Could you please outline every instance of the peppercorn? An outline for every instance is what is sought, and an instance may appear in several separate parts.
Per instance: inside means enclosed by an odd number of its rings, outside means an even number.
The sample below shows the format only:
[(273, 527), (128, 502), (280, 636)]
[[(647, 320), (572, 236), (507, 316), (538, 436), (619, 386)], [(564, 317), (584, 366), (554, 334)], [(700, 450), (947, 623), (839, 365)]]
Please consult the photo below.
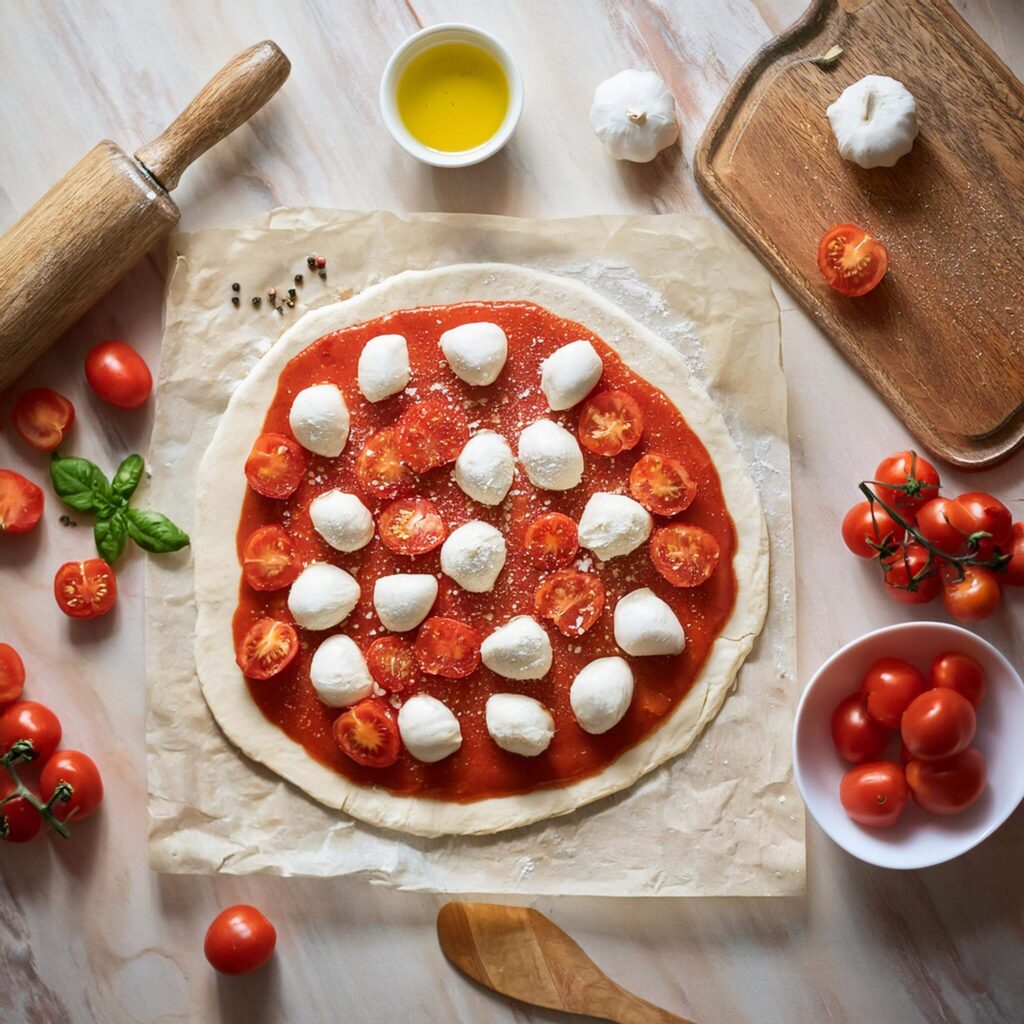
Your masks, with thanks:
[(318, 275), (321, 280), (326, 279), (326, 271), (322, 269), (318, 271)]
[(322, 256), (317, 256), (315, 260), (315, 266), (318, 268), (324, 268), (326, 265), (326, 258)]
[(288, 296), (293, 299), (295, 298), (297, 293), (295, 288), (288, 288)]
[(297, 273), (294, 277), (294, 283), (302, 285), (304, 278), (302, 273)]
[(283, 316), (283, 306), (279, 305), (276, 308), (276, 310), (279, 314)]
[(233, 306), (238, 307), (240, 303), (240, 298), (236, 295), (232, 295), (231, 300)]
[(315, 267), (316, 263), (316, 257), (310, 255), (307, 259), (307, 266), (311, 269)]
[(253, 296), (251, 300), (252, 306), (256, 307), (260, 306), (261, 302), (261, 298), (258, 296)]
[(231, 284), (231, 290), (236, 293), (240, 291), (240, 283), (235, 282)]

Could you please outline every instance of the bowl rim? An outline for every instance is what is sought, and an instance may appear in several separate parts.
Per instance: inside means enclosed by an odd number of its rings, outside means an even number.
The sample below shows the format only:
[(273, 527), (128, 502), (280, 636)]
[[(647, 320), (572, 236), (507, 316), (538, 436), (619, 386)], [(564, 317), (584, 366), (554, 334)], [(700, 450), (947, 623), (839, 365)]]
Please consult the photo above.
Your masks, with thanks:
[[(524, 103), (524, 90), (521, 72), (510, 52), (501, 41), (487, 31), (466, 23), (447, 22), (424, 28), (407, 38), (395, 49), (384, 68), (379, 87), (379, 100), (382, 119), (393, 139), (409, 154), (427, 164), (438, 167), (466, 167), (482, 162), (500, 150), (510, 139), (520, 119)], [(447, 35), (457, 40), (475, 43), (496, 58), (504, 71), (509, 85), (509, 104), (502, 124), (491, 138), (472, 149), (450, 152), (434, 149), (421, 143), (408, 131), (397, 110), (397, 86), (400, 75), (411, 58), (426, 49), (443, 41), (432, 37)]]
[(881, 627), (869, 631), (845, 643), (826, 659), (813, 674), (801, 692), (794, 717), (791, 745), (794, 776), (807, 813), (835, 845), (850, 855), (866, 863), (891, 870), (915, 870), (950, 862), (977, 847), (1005, 823), (1024, 799), (1024, 785), (1015, 803), (1010, 806), (1005, 815), (994, 817), (969, 844), (951, 855), (924, 859), (911, 863), (892, 864), (878, 857), (862, 854), (851, 849), (826, 826), (815, 814), (808, 796), (799, 751), (800, 729), (809, 695), (825, 672), (842, 656), (870, 639), (919, 630), (928, 630), (947, 634), (953, 637), (965, 637), (987, 649), (1001, 664), (1011, 678), (1024, 690), (1024, 680), (1009, 659), (992, 643), (978, 634), (955, 624), (930, 620), (914, 620)]

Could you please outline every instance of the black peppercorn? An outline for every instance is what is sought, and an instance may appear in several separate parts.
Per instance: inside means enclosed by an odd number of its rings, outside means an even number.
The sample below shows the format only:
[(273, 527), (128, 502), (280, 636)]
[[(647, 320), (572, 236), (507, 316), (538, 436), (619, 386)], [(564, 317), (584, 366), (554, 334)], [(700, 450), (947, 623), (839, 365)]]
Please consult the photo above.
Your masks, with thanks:
[(231, 286), (231, 290), (234, 292), (240, 292), (240, 283), (234, 282)]

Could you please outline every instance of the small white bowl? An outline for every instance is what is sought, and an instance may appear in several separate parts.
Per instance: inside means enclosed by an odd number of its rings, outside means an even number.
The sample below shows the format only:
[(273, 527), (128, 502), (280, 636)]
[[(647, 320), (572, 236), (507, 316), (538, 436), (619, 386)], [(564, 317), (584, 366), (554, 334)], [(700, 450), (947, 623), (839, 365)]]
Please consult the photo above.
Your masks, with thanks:
[[(428, 164), (439, 167), (466, 167), (481, 162), (499, 151), (509, 140), (521, 116), (524, 99), (522, 76), (510, 53), (495, 37), (480, 29), (465, 24), (449, 23), (426, 28), (407, 39), (392, 55), (385, 68), (380, 85), (380, 103), (383, 120), (393, 138), (411, 155)], [(397, 105), (397, 89), (399, 78), (412, 58), (433, 45), (462, 41), (477, 46), (491, 54), (501, 66), (509, 85), (509, 105), (504, 119), (498, 130), (489, 140), (471, 149), (452, 152), (438, 150), (423, 144), (408, 131), (399, 113)]]
[[(1024, 734), (1024, 682), (1008, 660), (991, 644), (968, 630), (947, 623), (920, 621), (886, 627), (867, 634), (841, 648), (824, 663), (805, 688), (797, 709), (793, 738), (793, 755), (796, 780), (807, 808), (822, 829), (843, 849), (864, 861), (887, 868), (914, 869), (946, 862), (973, 848), (997, 829), (1024, 799), (1024, 765), (1019, 738)], [(868, 829), (847, 818), (839, 799), (840, 779), (851, 766), (838, 755), (831, 741), (830, 724), (834, 708), (844, 697), (858, 689), (869, 666), (879, 657), (894, 656), (914, 664), (927, 676), (933, 658), (946, 651), (959, 651), (974, 657), (985, 670), (988, 689), (978, 713), (975, 746), (985, 755), (988, 768), (988, 787), (978, 802), (959, 815), (941, 816), (926, 813), (911, 798), (897, 825), (887, 829)], [(899, 762), (899, 739), (896, 733), (885, 757)]]

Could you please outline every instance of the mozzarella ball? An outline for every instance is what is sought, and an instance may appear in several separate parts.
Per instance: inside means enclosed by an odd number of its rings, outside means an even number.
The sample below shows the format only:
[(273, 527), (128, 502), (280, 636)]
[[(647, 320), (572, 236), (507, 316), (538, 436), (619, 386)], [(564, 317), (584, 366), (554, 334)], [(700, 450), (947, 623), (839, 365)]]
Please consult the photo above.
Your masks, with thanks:
[(496, 528), (482, 521), (471, 521), (453, 531), (441, 546), (440, 559), (442, 571), (465, 590), (475, 593), (487, 592), (492, 589), (506, 561), (506, 546), (504, 538)]
[(291, 586), (287, 597), (288, 608), (298, 625), (310, 630), (324, 630), (337, 625), (345, 619), (355, 607), (360, 597), (359, 583), (346, 571), (329, 563), (317, 562), (304, 568)]
[(362, 394), (369, 402), (376, 403), (402, 391), (408, 384), (410, 377), (410, 362), (406, 339), (397, 333), (375, 336), (365, 344), (360, 354), (357, 370), (357, 383)]
[(394, 632), (405, 632), (413, 629), (424, 620), (435, 602), (438, 592), (438, 580), (429, 574), (410, 574), (386, 575), (377, 579), (374, 586), (373, 601), (378, 617), (385, 628)]
[(508, 752), (528, 757), (536, 756), (547, 750), (555, 731), (555, 724), (552, 715), (542, 703), (528, 696), (508, 693), (493, 694), (487, 701), (485, 715), (487, 730), (497, 746)]
[(481, 657), (486, 667), (503, 677), (516, 680), (539, 679), (548, 673), (552, 664), (552, 648), (548, 634), (535, 619), (521, 614), (497, 629), (484, 639), (481, 646)]
[(500, 434), (486, 429), (474, 435), (464, 446), (455, 463), (455, 479), (460, 488), (472, 499), (486, 505), (492, 506), (501, 504), (512, 484), (514, 473), (514, 458), (508, 442)]
[(303, 447), (323, 457), (336, 457), (341, 453), (347, 442), (349, 431), (349, 412), (341, 391), (335, 384), (319, 384), (304, 389), (295, 396), (289, 414), (289, 423), (294, 436)]
[(374, 523), (371, 513), (356, 495), (333, 489), (319, 495), (311, 502), (309, 510), (314, 528), (332, 548), (345, 552), (356, 551), (370, 542), (374, 534)]
[(602, 359), (587, 340), (577, 340), (559, 348), (541, 363), (541, 387), (552, 410), (558, 411), (567, 409), (583, 400), (598, 382), (603, 371)]
[(461, 729), (457, 718), (445, 704), (435, 698), (425, 694), (417, 694), (405, 701), (398, 713), (398, 727), (401, 738), (410, 755), (420, 762), (433, 763), (444, 759), (459, 749), (462, 742)]
[(568, 490), (578, 485), (582, 479), (584, 468), (583, 455), (576, 438), (567, 430), (550, 420), (542, 419), (530, 424), (520, 433), (518, 451), (519, 458), (532, 484), (541, 489), (560, 491)]
[(606, 732), (619, 723), (628, 709), (632, 699), (634, 687), (633, 674), (627, 662), (619, 656), (598, 658), (587, 664), (577, 675), (570, 688), (570, 705), (581, 728), (588, 733), (598, 735)]
[(636, 656), (675, 655), (685, 648), (685, 636), (683, 628), (671, 607), (648, 588), (641, 588), (630, 592), (619, 600), (614, 610), (613, 621), (615, 642), (627, 653)]
[(319, 699), (325, 704), (331, 707), (349, 706), (369, 696), (373, 691), (373, 681), (358, 645), (349, 636), (335, 635), (326, 639), (317, 649), (310, 662), (310, 679)]
[(479, 386), (489, 385), (495, 381), (504, 367), (507, 357), (507, 337), (501, 327), (496, 324), (487, 322), (466, 323), (441, 334), (440, 346), (453, 372), (468, 384)]
[(653, 519), (649, 512), (637, 502), (628, 496), (598, 491), (590, 497), (581, 516), (578, 527), (579, 544), (603, 561), (628, 554), (644, 543), (650, 535), (653, 527)]

